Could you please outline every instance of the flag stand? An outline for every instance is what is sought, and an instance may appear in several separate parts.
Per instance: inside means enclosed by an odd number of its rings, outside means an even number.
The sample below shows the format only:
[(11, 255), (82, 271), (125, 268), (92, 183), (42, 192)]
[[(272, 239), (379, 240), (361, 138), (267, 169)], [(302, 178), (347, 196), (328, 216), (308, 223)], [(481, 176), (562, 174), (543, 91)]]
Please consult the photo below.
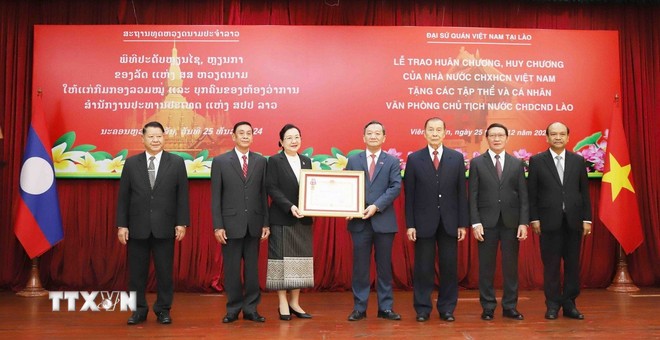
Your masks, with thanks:
[(40, 280), (39, 273), (39, 258), (37, 257), (32, 259), (31, 270), (27, 285), (24, 289), (15, 294), (22, 297), (37, 297), (48, 296), (49, 292), (43, 288)]
[(634, 283), (632, 279), (629, 274), (627, 266), (626, 256), (620, 244), (616, 247), (618, 248), (616, 274), (615, 274), (611, 284), (607, 288), (608, 291), (617, 292), (636, 292), (640, 290)]

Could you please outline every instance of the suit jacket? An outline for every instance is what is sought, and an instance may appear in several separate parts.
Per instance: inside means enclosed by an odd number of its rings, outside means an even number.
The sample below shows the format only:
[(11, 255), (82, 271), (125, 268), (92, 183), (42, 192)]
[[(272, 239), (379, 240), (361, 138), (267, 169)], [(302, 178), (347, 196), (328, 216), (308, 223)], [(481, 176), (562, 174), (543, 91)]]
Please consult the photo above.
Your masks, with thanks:
[(471, 225), (481, 223), (484, 228), (494, 228), (497, 224), (501, 213), (505, 228), (516, 228), (520, 225), (525, 225), (529, 223), (529, 210), (527, 186), (522, 161), (505, 152), (501, 181), (498, 177), (496, 170), (489, 152), (485, 152), (471, 161), (469, 176), (469, 202)]
[[(300, 220), (291, 214), (291, 206), (298, 205), (299, 199), (299, 183), (297, 178), (292, 169), (284, 152), (280, 152), (270, 157), (268, 161), (266, 176), (266, 180), (267, 192), (271, 199), (271, 204), (269, 210), (269, 221), (271, 225), (282, 225), (291, 226), (296, 224)], [(312, 166), (311, 161), (308, 157), (299, 154), (301, 169), (311, 169)], [(299, 222), (305, 225), (310, 225), (314, 222), (311, 217), (303, 217)]]
[[(378, 211), (370, 219), (374, 232), (383, 233), (394, 233), (398, 231), (398, 227), (395, 212), (392, 206), (394, 200), (399, 196), (401, 189), (401, 177), (400, 162), (398, 158), (381, 151), (376, 163), (372, 180), (369, 179), (368, 169), (368, 165), (366, 157), (366, 152), (361, 152), (350, 157), (345, 170), (356, 170), (365, 172), (365, 206), (373, 204), (378, 207)], [(354, 218), (348, 222), (348, 227), (349, 231), (356, 232), (362, 231), (368, 221), (358, 218)]]
[(163, 151), (153, 189), (150, 185), (145, 152), (127, 158), (121, 175), (116, 216), (116, 226), (129, 228), (131, 238), (140, 239), (147, 239), (153, 232), (154, 238), (175, 238), (175, 225), (189, 225), (189, 203), (188, 182), (186, 169), (183, 159), (176, 155)]
[(427, 147), (413, 153), (408, 156), (404, 179), (406, 221), (408, 228), (416, 228), (417, 237), (433, 237), (436, 232), (441, 218), (447, 235), (457, 236), (457, 228), (462, 227), (467, 227), (469, 223), (464, 158), (460, 152), (444, 147), (438, 172), (435, 169)]
[(243, 177), (242, 167), (235, 150), (235, 148), (226, 153), (215, 157), (212, 162), (211, 175), (212, 205), (213, 225), (214, 229), (225, 229), (228, 239), (243, 238), (248, 234), (253, 237), (259, 237), (263, 227), (268, 226), (268, 212), (266, 186), (266, 174), (267, 162), (264, 157), (253, 152), (249, 152), (247, 178)]
[(528, 186), (530, 205), (530, 220), (540, 220), (542, 230), (557, 230), (561, 228), (562, 222), (562, 203), (569, 227), (574, 228), (582, 228), (582, 221), (591, 221), (591, 207), (586, 166), (583, 156), (567, 151), (566, 152), (563, 186), (559, 178), (554, 159), (548, 150), (530, 158), (529, 167)]

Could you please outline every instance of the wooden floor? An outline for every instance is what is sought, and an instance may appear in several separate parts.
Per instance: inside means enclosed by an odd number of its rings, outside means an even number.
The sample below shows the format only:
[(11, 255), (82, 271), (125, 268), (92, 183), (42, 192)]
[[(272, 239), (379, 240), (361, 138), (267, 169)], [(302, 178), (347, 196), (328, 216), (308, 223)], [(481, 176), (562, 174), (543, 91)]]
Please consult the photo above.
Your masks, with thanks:
[[(0, 292), (0, 339), (42, 338), (209, 338), (238, 339), (306, 339), (389, 338), (516, 339), (567, 338), (603, 339), (647, 339), (660, 338), (660, 289), (644, 289), (634, 294), (614, 293), (603, 290), (584, 290), (578, 300), (578, 307), (585, 315), (585, 320), (579, 321), (561, 317), (552, 321), (544, 319), (545, 305), (542, 291), (524, 291), (520, 293), (519, 310), (525, 317), (524, 322), (501, 318), (501, 309), (496, 310), (495, 320), (488, 322), (480, 320), (481, 309), (477, 291), (461, 291), (454, 323), (447, 323), (439, 320), (436, 312), (429, 322), (419, 323), (415, 321), (411, 292), (395, 292), (395, 310), (403, 316), (401, 321), (382, 320), (376, 317), (375, 293), (371, 295), (367, 320), (349, 323), (346, 319), (352, 308), (352, 296), (350, 292), (303, 293), (300, 304), (314, 317), (310, 320), (294, 319), (288, 322), (277, 320), (277, 297), (275, 293), (263, 293), (259, 311), (268, 320), (262, 324), (242, 320), (229, 324), (222, 324), (221, 319), (225, 313), (225, 297), (221, 294), (176, 293), (172, 313), (173, 323), (169, 325), (158, 325), (152, 312), (148, 317), (147, 322), (137, 326), (129, 326), (125, 324), (130, 312), (70, 312), (66, 311), (66, 302), (62, 303), (60, 312), (51, 312), (51, 301), (46, 298), (22, 298), (9, 291)], [(151, 293), (147, 298), (152, 303), (156, 297)], [(80, 299), (78, 309), (83, 305)]]

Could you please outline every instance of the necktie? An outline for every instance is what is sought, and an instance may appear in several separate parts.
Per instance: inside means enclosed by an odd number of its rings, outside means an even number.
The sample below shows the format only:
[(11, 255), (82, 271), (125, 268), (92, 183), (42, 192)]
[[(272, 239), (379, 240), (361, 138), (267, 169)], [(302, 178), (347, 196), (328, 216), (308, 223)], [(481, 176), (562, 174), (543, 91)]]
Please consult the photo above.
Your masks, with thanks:
[(564, 170), (561, 164), (562, 157), (560, 156), (556, 156), (556, 166), (560, 181), (563, 185), (563, 183)]
[(155, 156), (151, 156), (150, 158), (149, 156), (148, 172), (149, 180), (151, 188), (153, 188), (155, 181), (155, 167), (154, 162)]
[(501, 180), (502, 178), (502, 166), (500, 160), (500, 155), (495, 155), (495, 161), (496, 159), (495, 166), (498, 178), (499, 179)]
[(438, 155), (438, 151), (436, 150), (434, 150), (433, 153), (433, 164), (436, 170), (438, 170), (439, 166), (439, 159), (437, 155)]
[(369, 179), (372, 181), (375, 170), (375, 166), (376, 158), (375, 160), (376, 155), (374, 154), (372, 154), (370, 155), (372, 159), (369, 166), (368, 170), (369, 174)]
[(242, 156), (243, 161), (242, 170), (244, 178), (247, 178), (248, 167), (247, 160), (247, 156), (245, 155)]

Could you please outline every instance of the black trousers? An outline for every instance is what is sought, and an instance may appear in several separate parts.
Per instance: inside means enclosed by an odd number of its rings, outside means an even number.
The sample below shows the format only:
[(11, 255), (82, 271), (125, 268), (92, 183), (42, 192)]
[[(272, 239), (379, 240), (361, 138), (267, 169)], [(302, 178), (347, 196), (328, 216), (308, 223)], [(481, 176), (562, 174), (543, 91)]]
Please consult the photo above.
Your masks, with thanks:
[(417, 314), (430, 314), (432, 307), (431, 295), (434, 289), (435, 277), (436, 246), (438, 252), (437, 256), (440, 274), (439, 283), (438, 298), (436, 307), (440, 313), (453, 313), (457, 304), (458, 294), (457, 269), (457, 237), (447, 234), (441, 222), (434, 237), (424, 238), (418, 237), (415, 243), (415, 257), (413, 278), (414, 296), (414, 307)]
[(368, 222), (363, 230), (359, 232), (351, 232), (351, 237), (353, 245), (353, 257), (352, 288), (354, 299), (354, 305), (353, 309), (362, 312), (366, 311), (368, 303), (368, 299), (370, 291), (370, 267), (373, 248), (376, 267), (376, 287), (379, 310), (389, 310), (393, 309), (392, 266), (392, 247), (395, 233), (378, 233), (374, 231), (370, 221)]
[[(258, 267), (259, 247), (260, 237), (252, 237), (248, 234), (243, 238), (231, 239), (227, 239), (227, 244), (222, 245), (224, 278), (224, 286), (227, 297), (226, 309), (228, 314), (237, 314), (242, 310), (244, 314), (250, 314), (256, 312), (257, 305), (260, 301), (260, 292)], [(243, 265), (243, 271), (241, 274), (241, 261)]]
[[(560, 230), (550, 231), (543, 230), (543, 224), (541, 224), (541, 233), (540, 237), (541, 255), (544, 268), (544, 291), (546, 299), (546, 305), (548, 309), (556, 309), (563, 308), (566, 310), (575, 308), (575, 300), (580, 292), (579, 266), (582, 232), (582, 228), (569, 228), (565, 214), (564, 214)], [(563, 259), (563, 287), (560, 280), (561, 263)]]
[(130, 291), (136, 291), (137, 295), (137, 312), (144, 315), (148, 313), (148, 306), (145, 293), (148, 279), (150, 259), (153, 254), (157, 285), (157, 298), (152, 310), (156, 313), (170, 310), (173, 298), (174, 287), (172, 278), (173, 270), (174, 238), (160, 239), (156, 238), (151, 235), (146, 239), (139, 239), (129, 238), (127, 245), (129, 273), (129, 283), (128, 287)]
[(495, 274), (498, 244), (500, 246), (502, 258), (501, 258), (503, 277), (503, 296), (501, 302), (503, 309), (512, 309), (517, 307), (518, 293), (518, 265), (519, 243), (517, 236), (517, 228), (507, 228), (504, 226), (501, 213), (498, 222), (496, 226), (489, 228), (484, 228), (484, 241), (478, 243), (479, 273), (479, 282), (480, 302), (483, 309), (495, 309), (497, 304), (494, 286), (493, 282)]

